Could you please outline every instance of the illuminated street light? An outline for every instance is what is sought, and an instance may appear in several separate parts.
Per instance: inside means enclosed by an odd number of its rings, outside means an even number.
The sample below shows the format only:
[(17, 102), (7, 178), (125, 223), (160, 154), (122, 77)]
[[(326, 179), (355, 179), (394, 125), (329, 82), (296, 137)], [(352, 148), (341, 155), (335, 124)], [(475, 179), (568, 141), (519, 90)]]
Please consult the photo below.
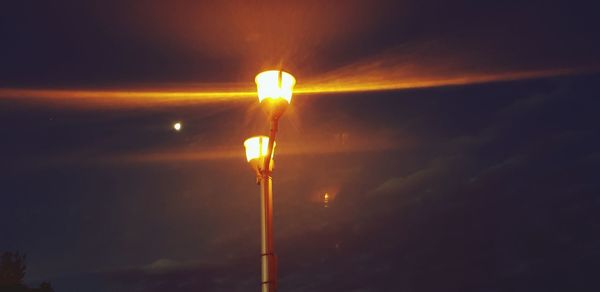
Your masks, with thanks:
[(286, 103), (290, 103), (292, 95), (293, 88), (296, 82), (295, 78), (290, 74), (286, 72), (279, 70), (271, 70), (260, 73), (256, 76), (255, 81), (257, 84), (257, 90), (258, 94), (259, 102), (261, 102), (265, 99), (271, 98), (275, 99), (282, 98), (288, 102)]
[(270, 122), (270, 137), (258, 136), (247, 139), (244, 143), (246, 150), (247, 161), (255, 172), (261, 191), (261, 277), (262, 281), (261, 288), (262, 292), (275, 292), (277, 279), (276, 260), (273, 244), (273, 199), (272, 184), (273, 156), (279, 119), (285, 111), (291, 101), (292, 93), (296, 80), (291, 74), (280, 70), (270, 70), (258, 74), (255, 79), (259, 101), (266, 111)]
[[(268, 146), (269, 138), (266, 136), (255, 136), (245, 140), (244, 145), (246, 152), (246, 157), (248, 162), (257, 175), (257, 183), (260, 183), (261, 174), (264, 164), (264, 159), (268, 150)], [(271, 157), (270, 171), (272, 171), (274, 164), (272, 158), (274, 154), (272, 150)]]
[(270, 118), (277, 119), (281, 116), (291, 101), (293, 89), (297, 80), (289, 73), (279, 70), (271, 70), (260, 73), (256, 76), (255, 81), (257, 85), (257, 90), (259, 102), (264, 106), (267, 111)]
[(268, 145), (269, 138), (265, 136), (255, 136), (245, 140), (244, 144), (246, 151), (246, 157), (248, 162), (255, 161), (261, 159), (263, 159), (266, 154)]

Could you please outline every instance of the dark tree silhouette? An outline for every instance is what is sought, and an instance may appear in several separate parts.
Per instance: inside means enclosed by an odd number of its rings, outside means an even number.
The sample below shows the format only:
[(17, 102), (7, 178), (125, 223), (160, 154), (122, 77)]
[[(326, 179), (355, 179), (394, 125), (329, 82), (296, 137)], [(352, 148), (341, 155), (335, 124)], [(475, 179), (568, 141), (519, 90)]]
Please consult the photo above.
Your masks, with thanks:
[(3, 252), (0, 261), (0, 286), (14, 286), (23, 285), (26, 267), (25, 263), (26, 255), (15, 252)]
[(26, 268), (25, 259), (26, 261), (26, 255), (18, 252), (2, 252), (0, 259), (0, 292), (55, 292), (49, 282), (43, 282), (39, 288), (30, 288), (24, 284), (24, 280)]
[(39, 288), (34, 288), (29, 290), (29, 291), (34, 292), (54, 292), (54, 291), (52, 287), (50, 282), (42, 282)]

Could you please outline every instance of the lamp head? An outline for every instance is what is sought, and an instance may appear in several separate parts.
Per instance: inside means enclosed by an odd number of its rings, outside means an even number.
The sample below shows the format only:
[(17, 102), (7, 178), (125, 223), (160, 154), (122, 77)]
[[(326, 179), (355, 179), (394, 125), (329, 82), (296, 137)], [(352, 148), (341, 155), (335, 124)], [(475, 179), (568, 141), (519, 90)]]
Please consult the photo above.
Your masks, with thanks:
[(295, 78), (290, 74), (281, 70), (269, 70), (258, 74), (255, 79), (257, 86), (257, 90), (259, 102), (263, 105), (272, 119), (278, 119), (283, 113), (291, 101), (293, 89), (296, 82)]
[[(261, 172), (264, 164), (264, 159), (267, 155), (268, 147), (269, 137), (265, 136), (255, 136), (245, 140), (244, 144), (246, 152), (246, 157), (248, 162), (253, 170), (258, 174)], [(273, 148), (271, 155), (271, 162), (273, 162), (273, 156), (275, 149), (276, 143), (274, 143)], [(271, 170), (273, 167), (273, 163), (270, 163)]]

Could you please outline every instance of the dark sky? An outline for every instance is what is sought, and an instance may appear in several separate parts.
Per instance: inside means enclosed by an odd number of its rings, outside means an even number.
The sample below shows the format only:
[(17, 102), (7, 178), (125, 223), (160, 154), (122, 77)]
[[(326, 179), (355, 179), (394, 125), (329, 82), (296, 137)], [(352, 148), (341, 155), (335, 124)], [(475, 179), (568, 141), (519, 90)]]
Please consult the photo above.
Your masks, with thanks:
[[(600, 268), (600, 135), (600, 96), (598, 6), (591, 1), (425, 1), (98, 1), (17, 1), (0, 4), (0, 250), (17, 250), (28, 253), (27, 281), (51, 280), (57, 291), (249, 291), (259, 288), (259, 190), (244, 157), (242, 140), (268, 130), (265, 116), (255, 97), (219, 98), (209, 102), (189, 97), (145, 104), (143, 97), (131, 102), (123, 92), (152, 89), (217, 92), (253, 88), (253, 77), (262, 70), (281, 66), (296, 76), (301, 90), (281, 121), (274, 178), (275, 204), (275, 248), (279, 257), (280, 291), (599, 291), (597, 272)], [(73, 92), (72, 97), (15, 93), (14, 89)], [(79, 96), (78, 90), (115, 90), (114, 95)], [(182, 132), (171, 129), (175, 120), (183, 123)], [(326, 209), (322, 197), (327, 191), (332, 196)]]

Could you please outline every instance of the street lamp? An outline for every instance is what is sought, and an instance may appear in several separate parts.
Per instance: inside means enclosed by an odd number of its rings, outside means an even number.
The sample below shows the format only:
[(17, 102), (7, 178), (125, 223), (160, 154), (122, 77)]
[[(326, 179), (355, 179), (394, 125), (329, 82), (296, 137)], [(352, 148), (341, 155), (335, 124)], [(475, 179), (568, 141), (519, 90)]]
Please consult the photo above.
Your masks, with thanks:
[(270, 137), (258, 136), (247, 139), (244, 143), (247, 159), (256, 174), (257, 182), (260, 186), (261, 192), (261, 276), (262, 282), (261, 286), (262, 292), (276, 292), (277, 265), (273, 245), (273, 211), (272, 172), (274, 163), (272, 161), (279, 118), (283, 115), (291, 100), (293, 88), (296, 82), (295, 78), (289, 73), (279, 70), (270, 70), (258, 74), (255, 79), (259, 101), (267, 113), (270, 123)]
[[(244, 141), (244, 148), (245, 146), (247, 160), (251, 167), (255, 172), (257, 176), (257, 183), (259, 185), (262, 174), (262, 170), (264, 166), (264, 159), (265, 159), (268, 147), (269, 137), (265, 136), (255, 136), (250, 138), (249, 138)], [(272, 159), (274, 152), (272, 150), (271, 156), (270, 171), (274, 170), (273, 169), (274, 162)]]

